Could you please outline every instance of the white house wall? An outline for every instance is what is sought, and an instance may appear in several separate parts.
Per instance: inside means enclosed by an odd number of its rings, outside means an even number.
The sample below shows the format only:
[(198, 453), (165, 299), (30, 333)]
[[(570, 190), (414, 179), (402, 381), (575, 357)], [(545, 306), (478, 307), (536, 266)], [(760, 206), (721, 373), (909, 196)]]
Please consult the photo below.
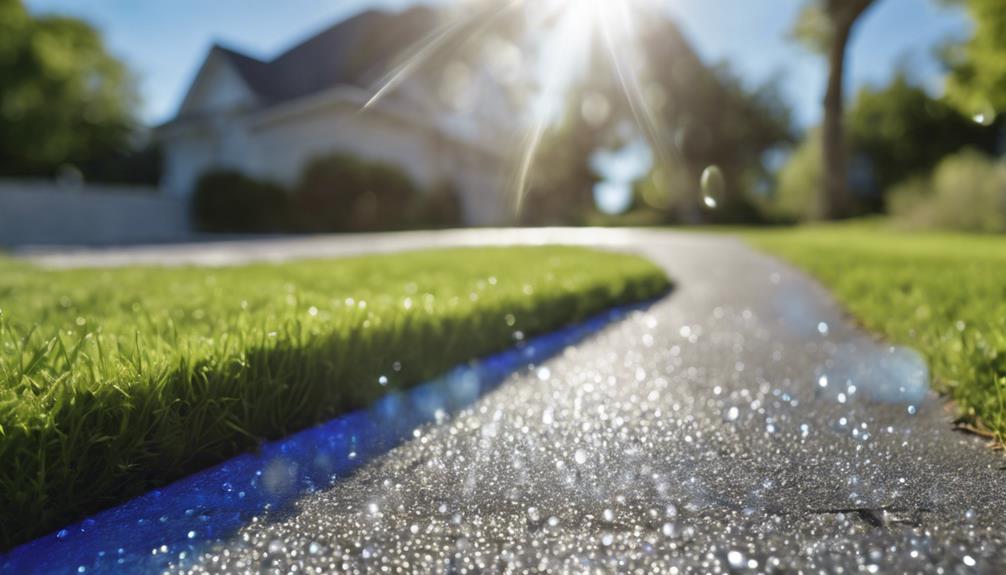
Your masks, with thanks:
[(483, 226), (507, 224), (508, 203), (506, 199), (506, 179), (499, 165), (494, 165), (484, 170), (472, 169), (467, 169), (461, 172), (458, 177), (458, 186), (461, 193), (464, 220), (467, 224)]
[(184, 133), (176, 135), (164, 142), (164, 168), (161, 186), (169, 196), (185, 198), (191, 195), (198, 178), (204, 172), (214, 168), (214, 156), (213, 152), (214, 144), (211, 134), (205, 130), (189, 130)]
[(402, 169), (414, 182), (428, 189), (447, 183), (452, 184), (460, 194), (466, 223), (474, 225), (501, 224), (501, 194), (504, 183), (499, 164), (483, 152), (445, 139), (436, 128), (409, 123), (377, 109), (362, 115), (356, 105), (334, 102), (306, 112), (284, 116), (280, 119), (263, 122), (250, 129), (247, 141), (253, 143), (256, 152), (249, 154), (245, 171), (258, 177), (272, 179), (288, 185), (295, 185), (307, 164), (314, 158), (340, 153), (390, 164)]
[(222, 113), (212, 119), (215, 142), (213, 163), (216, 168), (231, 169), (247, 173), (254, 173), (249, 167), (249, 161), (256, 158), (256, 141), (251, 138), (247, 124), (242, 116)]
[(255, 96), (227, 58), (215, 48), (208, 56), (183, 102), (178, 116), (204, 115), (253, 108), (257, 103)]
[(191, 194), (198, 179), (205, 172), (212, 169), (243, 169), (250, 151), (242, 119), (247, 111), (256, 108), (257, 99), (226, 57), (215, 48), (207, 57), (185, 98), (179, 112), (180, 124), (172, 127), (163, 135), (165, 168), (161, 186), (173, 197), (186, 197)]
[(361, 114), (357, 107), (335, 102), (329, 105), (253, 127), (249, 132), (255, 150), (246, 166), (249, 173), (275, 179), (286, 184), (294, 185), (311, 159), (336, 153), (342, 153), (392, 164), (400, 168), (419, 184), (428, 187), (438, 184), (445, 175), (437, 168), (437, 146), (430, 134), (405, 125), (380, 113)]
[(255, 177), (272, 180), (288, 186), (296, 185), (307, 164), (315, 158), (340, 153), (393, 165), (404, 171), (416, 184), (429, 189), (449, 182), (460, 195), (466, 224), (483, 225), (503, 223), (506, 212), (503, 196), (506, 181), (497, 157), (487, 152), (485, 147), (500, 143), (484, 141), (490, 132), (481, 132), (483, 142), (468, 144), (462, 140), (472, 136), (451, 123), (450, 115), (433, 100), (425, 102), (425, 91), (408, 83), (381, 104), (365, 113), (360, 113), (360, 96), (348, 87), (262, 111), (246, 84), (224, 55), (214, 50), (206, 60), (182, 106), (179, 122), (161, 132), (165, 151), (165, 174), (161, 185), (174, 197), (190, 196), (199, 177), (209, 170), (233, 169)]

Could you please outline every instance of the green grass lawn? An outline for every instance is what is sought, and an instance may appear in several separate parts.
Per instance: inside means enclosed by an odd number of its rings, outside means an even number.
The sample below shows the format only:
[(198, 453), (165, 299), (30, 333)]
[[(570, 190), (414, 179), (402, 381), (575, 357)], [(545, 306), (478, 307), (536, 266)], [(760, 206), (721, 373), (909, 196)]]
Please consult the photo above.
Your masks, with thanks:
[(277, 438), (370, 402), (390, 390), (415, 384), (456, 364), (512, 346), (517, 339), (560, 327), (613, 306), (653, 298), (670, 288), (664, 273), (639, 257), (574, 248), (542, 247), (429, 251), (349, 259), (224, 268), (154, 268), (47, 270), (0, 258), (0, 549), (28, 540), (88, 514), (246, 450), (265, 439)]
[(1006, 439), (1006, 237), (933, 233), (896, 232), (875, 224), (845, 224), (776, 231), (741, 232), (744, 237), (757, 247), (790, 261), (819, 279), (866, 328), (896, 343), (914, 347), (927, 357), (938, 388), (955, 399), (964, 415), (979, 419), (1001, 442)]

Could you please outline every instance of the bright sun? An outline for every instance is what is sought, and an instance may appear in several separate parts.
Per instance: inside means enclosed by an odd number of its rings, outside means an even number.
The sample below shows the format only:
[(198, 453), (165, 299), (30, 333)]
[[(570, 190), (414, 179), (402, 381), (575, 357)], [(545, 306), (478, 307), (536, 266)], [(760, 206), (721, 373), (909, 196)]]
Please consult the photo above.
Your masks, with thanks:
[(647, 137), (658, 161), (666, 156), (653, 114), (644, 98), (639, 73), (640, 58), (633, 19), (642, 0), (491, 0), (472, 3), (474, 7), (466, 15), (436, 31), (415, 48), (406, 62), (388, 76), (363, 109), (371, 107), (408, 76), (415, 72), (423, 62), (444, 49), (460, 34), (471, 34), (472, 29), (479, 30), (504, 14), (520, 11), (526, 21), (528, 60), (534, 84), (527, 111), (528, 124), (520, 151), (521, 159), (514, 174), (513, 207), (516, 212), (520, 211), (540, 144), (547, 129), (558, 121), (577, 81), (590, 72), (591, 58), (598, 42), (609, 59), (638, 127)]

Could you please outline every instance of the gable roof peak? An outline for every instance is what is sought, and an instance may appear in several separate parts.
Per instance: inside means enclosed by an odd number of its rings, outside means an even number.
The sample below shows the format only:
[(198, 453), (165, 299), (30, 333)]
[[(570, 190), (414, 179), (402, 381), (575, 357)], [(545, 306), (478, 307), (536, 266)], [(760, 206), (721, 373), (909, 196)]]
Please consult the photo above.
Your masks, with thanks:
[(375, 9), (366, 10), (332, 25), (294, 45), (266, 62), (219, 44), (214, 47), (228, 58), (248, 85), (267, 105), (310, 95), (338, 85), (353, 85), (366, 88), (375, 70), (386, 71), (405, 49), (432, 31), (437, 24), (437, 10), (427, 6), (415, 6), (398, 12)]

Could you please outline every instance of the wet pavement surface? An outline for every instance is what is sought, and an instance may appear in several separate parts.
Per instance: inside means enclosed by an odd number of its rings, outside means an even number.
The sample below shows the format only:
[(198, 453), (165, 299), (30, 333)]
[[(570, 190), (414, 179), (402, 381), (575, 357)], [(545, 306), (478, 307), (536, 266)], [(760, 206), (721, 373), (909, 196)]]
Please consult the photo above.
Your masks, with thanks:
[(178, 571), (204, 572), (403, 573), (560, 572), (584, 573), (861, 572), (1006, 573), (1006, 459), (977, 438), (955, 432), (945, 402), (931, 392), (925, 363), (915, 352), (876, 341), (853, 326), (821, 288), (796, 271), (729, 238), (630, 230), (512, 230), (433, 233), (303, 240), (42, 256), (47, 265), (108, 264), (169, 259), (170, 263), (235, 263), (257, 259), (343, 255), (360, 251), (488, 243), (576, 243), (637, 251), (663, 266), (678, 284), (672, 295), (540, 365), (532, 365), (465, 410), (438, 424), (416, 429), (414, 438), (327, 490), (305, 496), (291, 509), (261, 517)]

